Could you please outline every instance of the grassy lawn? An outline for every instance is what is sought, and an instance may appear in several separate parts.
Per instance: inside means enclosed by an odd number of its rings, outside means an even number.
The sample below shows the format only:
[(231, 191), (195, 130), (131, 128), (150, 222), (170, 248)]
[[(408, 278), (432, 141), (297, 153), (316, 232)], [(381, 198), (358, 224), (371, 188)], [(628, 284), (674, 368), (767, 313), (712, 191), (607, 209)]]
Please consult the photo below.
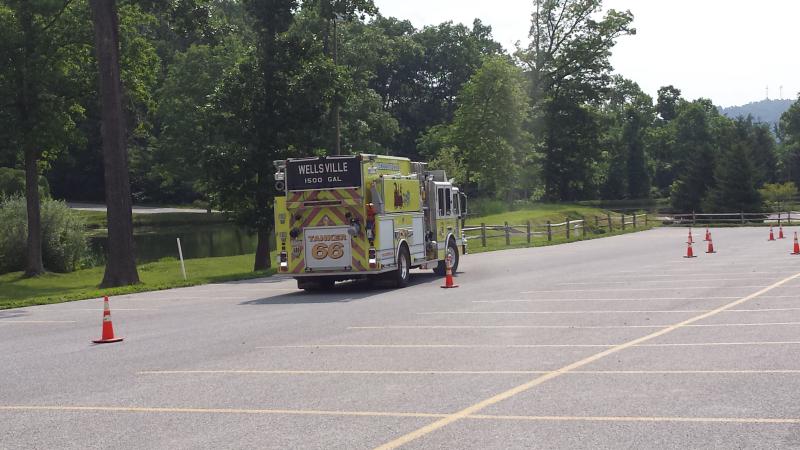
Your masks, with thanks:
[[(149, 214), (133, 213), (133, 221), (134, 227), (152, 227), (173, 226), (196, 225), (225, 223), (229, 220), (221, 213), (178, 213), (167, 213)], [(89, 229), (103, 229), (107, 228), (107, 223), (106, 212), (99, 211), (73, 210), (77, 213), (84, 219)]]
[[(631, 214), (626, 215), (626, 228), (622, 231), (622, 216), (618, 213), (611, 213), (613, 231), (607, 228), (609, 211), (593, 207), (570, 204), (538, 204), (533, 207), (504, 213), (470, 218), (466, 221), (466, 226), (480, 226), (482, 222), (487, 225), (504, 225), (506, 222), (517, 230), (510, 234), (510, 244), (506, 244), (505, 234), (504, 230), (487, 230), (486, 246), (482, 245), (480, 230), (470, 231), (466, 233), (469, 238), (468, 247), (470, 253), (476, 253), (513, 248), (520, 248), (562, 244), (569, 242), (605, 237), (649, 229), (661, 224), (652, 221), (645, 225), (640, 217), (635, 230), (631, 223)], [(575, 229), (573, 224), (570, 231), (570, 239), (566, 237), (565, 226), (553, 227), (551, 239), (547, 238), (545, 224), (549, 221), (553, 224), (564, 223), (568, 217), (571, 221), (585, 219), (586, 223), (586, 233), (581, 229)], [(530, 221), (533, 234), (530, 244), (527, 242), (526, 221)]]
[(175, 259), (165, 259), (155, 262), (139, 265), (139, 275), (142, 282), (138, 285), (109, 289), (101, 289), (97, 287), (102, 279), (104, 268), (100, 267), (82, 270), (66, 274), (49, 273), (35, 278), (23, 278), (21, 272), (0, 275), (0, 309), (5, 309), (40, 304), (46, 304), (97, 297), (105, 295), (118, 295), (137, 292), (158, 290), (202, 284), (271, 276), (275, 270), (256, 273), (252, 271), (254, 254), (237, 256), (185, 260), (188, 280), (183, 280), (179, 262)]

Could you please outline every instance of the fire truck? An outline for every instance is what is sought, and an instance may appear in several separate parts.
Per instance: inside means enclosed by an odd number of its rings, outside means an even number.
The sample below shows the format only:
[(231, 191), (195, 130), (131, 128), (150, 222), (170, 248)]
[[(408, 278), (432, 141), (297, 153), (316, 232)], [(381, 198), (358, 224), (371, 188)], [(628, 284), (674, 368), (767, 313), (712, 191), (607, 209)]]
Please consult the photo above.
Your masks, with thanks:
[(275, 232), (279, 273), (294, 276), (300, 289), (317, 290), (332, 288), (336, 281), (358, 279), (381, 279), (399, 288), (408, 285), (412, 268), (433, 269), (437, 274), (444, 275), (446, 258), (450, 258), (453, 274), (458, 267), (459, 255), (466, 253), (467, 247), (462, 231), (467, 209), (467, 198), (447, 177), (444, 170), (427, 170), (427, 163), (413, 162), (406, 158), (367, 154), (290, 159), (275, 161)]

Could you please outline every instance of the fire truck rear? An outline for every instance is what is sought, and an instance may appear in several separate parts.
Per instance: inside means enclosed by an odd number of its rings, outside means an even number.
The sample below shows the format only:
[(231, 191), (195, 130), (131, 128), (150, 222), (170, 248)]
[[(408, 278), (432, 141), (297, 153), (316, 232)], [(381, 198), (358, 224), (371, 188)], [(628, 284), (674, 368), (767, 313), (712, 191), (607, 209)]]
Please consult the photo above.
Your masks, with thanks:
[(350, 156), (293, 159), (275, 161), (276, 175), (275, 223), (279, 273), (291, 275), (297, 279), (299, 288), (310, 290), (330, 288), (336, 281), (367, 278), (388, 281), (398, 288), (408, 285), (411, 268), (431, 269), (440, 274), (445, 273), (445, 259), (450, 256), (454, 273), (457, 268), (460, 254), (467, 252), (462, 232), (467, 203), (465, 198), (441, 170), (427, 170), (425, 163), (413, 162), (406, 158), (361, 154)]

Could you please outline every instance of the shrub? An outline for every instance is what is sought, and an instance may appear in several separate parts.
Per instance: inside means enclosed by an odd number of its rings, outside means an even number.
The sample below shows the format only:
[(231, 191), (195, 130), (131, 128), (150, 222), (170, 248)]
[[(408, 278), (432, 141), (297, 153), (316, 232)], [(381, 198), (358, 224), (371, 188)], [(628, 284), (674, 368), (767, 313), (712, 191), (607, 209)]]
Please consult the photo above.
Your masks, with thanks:
[[(25, 172), (22, 170), (5, 167), (0, 167), (0, 196), (10, 196), (25, 195)], [(50, 193), (49, 185), (45, 177), (40, 176), (39, 183), (39, 192), (42, 197), (48, 197)]]
[[(70, 272), (78, 269), (88, 255), (88, 244), (86, 236), (86, 226), (80, 216), (68, 208), (64, 202), (43, 198), (41, 206), (42, 232), (42, 247), (43, 263), (46, 269), (57, 272)], [(24, 197), (14, 196), (0, 200), (0, 273), (24, 270), (26, 261), (27, 223), (26, 203)]]

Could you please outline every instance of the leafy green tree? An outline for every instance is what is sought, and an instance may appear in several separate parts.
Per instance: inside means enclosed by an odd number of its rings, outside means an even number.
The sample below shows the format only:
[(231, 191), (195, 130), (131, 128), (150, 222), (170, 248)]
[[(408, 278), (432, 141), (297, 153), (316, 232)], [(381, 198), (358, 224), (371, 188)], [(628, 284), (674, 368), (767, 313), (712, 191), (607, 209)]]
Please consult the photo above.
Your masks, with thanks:
[(778, 129), (778, 134), (781, 141), (779, 150), (782, 169), (782, 176), (784, 180), (791, 181), (796, 184), (800, 184), (800, 95), (797, 100), (781, 117)]
[(713, 174), (715, 158), (715, 144), (710, 115), (717, 110), (711, 104), (711, 109), (702, 101), (695, 101), (684, 106), (674, 120), (675, 130), (674, 156), (677, 179), (672, 183), (671, 194), (671, 202), (674, 209), (681, 211), (701, 211), (702, 201), (714, 181)]
[(738, 211), (753, 212), (760, 212), (762, 208), (762, 199), (755, 183), (756, 172), (750, 158), (745, 144), (738, 141), (723, 151), (718, 159), (714, 172), (715, 185), (708, 192), (704, 202), (703, 210), (711, 212), (734, 212)]
[(314, 131), (322, 125), (322, 117), (330, 108), (337, 71), (330, 59), (310, 48), (287, 33), (292, 25), (298, 3), (292, 0), (249, 0), (244, 3), (252, 18), (256, 39), (255, 51), (226, 76), (222, 86), (215, 95), (216, 110), (214, 123), (217, 139), (204, 155), (209, 176), (209, 188), (215, 205), (232, 214), (237, 222), (257, 231), (258, 240), (253, 270), (263, 270), (270, 267), (269, 252), (269, 239), (274, 225), (272, 210), (274, 198), (272, 161), (292, 155), (307, 155), (312, 150)]
[(518, 58), (525, 64), (530, 80), (530, 93), (533, 109), (531, 128), (533, 135), (541, 138), (544, 155), (543, 175), (547, 197), (554, 200), (571, 200), (594, 196), (597, 183), (594, 171), (600, 155), (597, 149), (600, 136), (594, 108), (587, 103), (599, 101), (610, 80), (611, 66), (609, 60), (612, 49), (619, 37), (636, 33), (631, 24), (633, 17), (629, 11), (621, 12), (610, 10), (599, 20), (594, 19), (601, 12), (602, 0), (533, 0), (534, 10), (530, 32), (531, 42), (528, 47), (517, 52)]
[(523, 126), (529, 112), (522, 71), (503, 57), (487, 57), (482, 66), (464, 86), (451, 128), (450, 145), (459, 149), (457, 155), (464, 172), (464, 181), (467, 186), (487, 194), (502, 196), (511, 193), (519, 180), (523, 163), (521, 157), (528, 139)]
[(79, 66), (76, 54), (82, 50), (81, 43), (72, 39), (69, 21), (64, 19), (81, 6), (70, 1), (40, 0), (9, 0), (0, 4), (0, 60), (5, 61), (0, 67), (0, 110), (3, 125), (0, 135), (0, 152), (10, 161), (23, 160), (26, 177), (27, 253), (26, 276), (33, 276), (43, 273), (40, 199), (38, 186), (41, 160), (50, 161), (70, 143), (81, 139), (76, 133), (75, 121), (83, 115), (83, 109), (75, 100), (76, 84), (73, 77)]
[(680, 90), (671, 85), (658, 88), (656, 110), (662, 120), (668, 122), (672, 120), (677, 116), (679, 107), (684, 100), (682, 99)]

